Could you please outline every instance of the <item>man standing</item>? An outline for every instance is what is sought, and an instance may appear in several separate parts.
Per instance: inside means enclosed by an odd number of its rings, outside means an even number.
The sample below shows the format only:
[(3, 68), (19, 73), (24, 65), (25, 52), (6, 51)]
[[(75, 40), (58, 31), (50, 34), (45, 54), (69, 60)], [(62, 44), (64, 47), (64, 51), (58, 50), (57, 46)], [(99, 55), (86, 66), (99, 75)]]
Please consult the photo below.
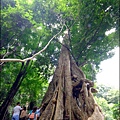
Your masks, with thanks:
[(19, 116), (20, 112), (22, 109), (20, 105), (20, 103), (19, 101), (15, 107), (14, 106), (13, 113), (12, 120), (19, 120)]

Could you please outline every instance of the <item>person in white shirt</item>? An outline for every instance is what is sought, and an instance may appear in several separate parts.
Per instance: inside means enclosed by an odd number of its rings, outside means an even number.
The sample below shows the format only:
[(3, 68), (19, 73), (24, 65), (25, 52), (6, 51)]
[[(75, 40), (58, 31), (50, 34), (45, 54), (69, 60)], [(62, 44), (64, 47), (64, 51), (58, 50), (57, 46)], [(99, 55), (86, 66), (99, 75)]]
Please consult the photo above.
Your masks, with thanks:
[(20, 105), (20, 102), (16, 103), (18, 104), (13, 108), (13, 111), (12, 120), (19, 120), (19, 116), (20, 112), (22, 109)]

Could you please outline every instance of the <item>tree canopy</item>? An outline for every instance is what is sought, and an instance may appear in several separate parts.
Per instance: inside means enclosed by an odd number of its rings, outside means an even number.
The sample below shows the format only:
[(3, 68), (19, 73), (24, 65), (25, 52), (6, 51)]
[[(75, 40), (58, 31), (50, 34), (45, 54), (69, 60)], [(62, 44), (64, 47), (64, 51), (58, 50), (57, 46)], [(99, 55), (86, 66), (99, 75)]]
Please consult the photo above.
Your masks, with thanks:
[[(47, 87), (49, 78), (53, 73), (54, 69), (57, 64), (63, 37), (63, 34), (66, 29), (69, 29), (70, 42), (69, 50), (72, 56), (75, 60), (78, 66), (82, 68), (87, 77), (92, 80), (95, 80), (95, 75), (98, 71), (100, 62), (113, 56), (115, 54), (109, 51), (119, 46), (119, 1), (117, 0), (80, 0), (46, 0), (10, 0), (1, 0), (1, 24), (0, 54), (1, 64), (1, 90), (0, 95), (3, 96), (0, 100), (0, 104), (2, 104), (8, 92), (13, 84), (20, 69), (22, 63), (18, 62), (4, 62), (4, 60), (8, 58), (17, 59), (24, 59), (32, 56), (37, 53), (45, 47), (50, 40), (52, 41), (47, 48), (33, 59), (30, 63), (27, 69), (27, 74), (21, 84), (20, 88), (18, 92), (18, 98), (27, 100), (32, 99), (31, 101), (37, 100), (38, 97), (42, 97)], [(116, 30), (112, 33), (106, 36), (105, 32), (110, 30), (114, 28)], [(33, 94), (34, 98), (29, 97)], [(54, 36), (54, 39), (50, 39)], [(27, 95), (25, 98), (25, 93)]]

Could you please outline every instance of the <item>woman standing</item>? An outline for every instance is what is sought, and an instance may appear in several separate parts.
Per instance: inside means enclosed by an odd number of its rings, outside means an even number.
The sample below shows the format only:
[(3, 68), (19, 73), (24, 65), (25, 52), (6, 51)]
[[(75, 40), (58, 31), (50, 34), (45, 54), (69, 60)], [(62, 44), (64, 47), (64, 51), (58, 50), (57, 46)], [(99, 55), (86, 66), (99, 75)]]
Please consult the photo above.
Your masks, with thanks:
[(29, 120), (37, 120), (37, 116), (38, 117), (36, 112), (37, 108), (36, 105), (34, 108), (33, 106), (33, 110), (29, 113)]
[(27, 112), (26, 111), (26, 107), (23, 107), (23, 111), (22, 109), (20, 116), (20, 120), (27, 120), (28, 116)]

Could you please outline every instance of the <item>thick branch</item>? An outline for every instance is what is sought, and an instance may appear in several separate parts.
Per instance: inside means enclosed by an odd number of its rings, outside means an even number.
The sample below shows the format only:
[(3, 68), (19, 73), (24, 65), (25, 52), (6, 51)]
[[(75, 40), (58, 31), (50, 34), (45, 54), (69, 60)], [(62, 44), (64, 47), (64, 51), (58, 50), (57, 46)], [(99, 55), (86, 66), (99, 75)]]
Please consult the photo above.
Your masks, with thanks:
[(46, 50), (46, 49), (54, 38), (59, 34), (60, 34), (63, 28), (62, 26), (62, 28), (57, 34), (53, 36), (44, 48), (35, 54), (33, 56), (22, 60), (23, 59), (14, 59), (10, 58), (6, 59), (0, 59), (0, 62), (25, 62), (29, 60), (31, 60), (41, 53), (45, 50)]

